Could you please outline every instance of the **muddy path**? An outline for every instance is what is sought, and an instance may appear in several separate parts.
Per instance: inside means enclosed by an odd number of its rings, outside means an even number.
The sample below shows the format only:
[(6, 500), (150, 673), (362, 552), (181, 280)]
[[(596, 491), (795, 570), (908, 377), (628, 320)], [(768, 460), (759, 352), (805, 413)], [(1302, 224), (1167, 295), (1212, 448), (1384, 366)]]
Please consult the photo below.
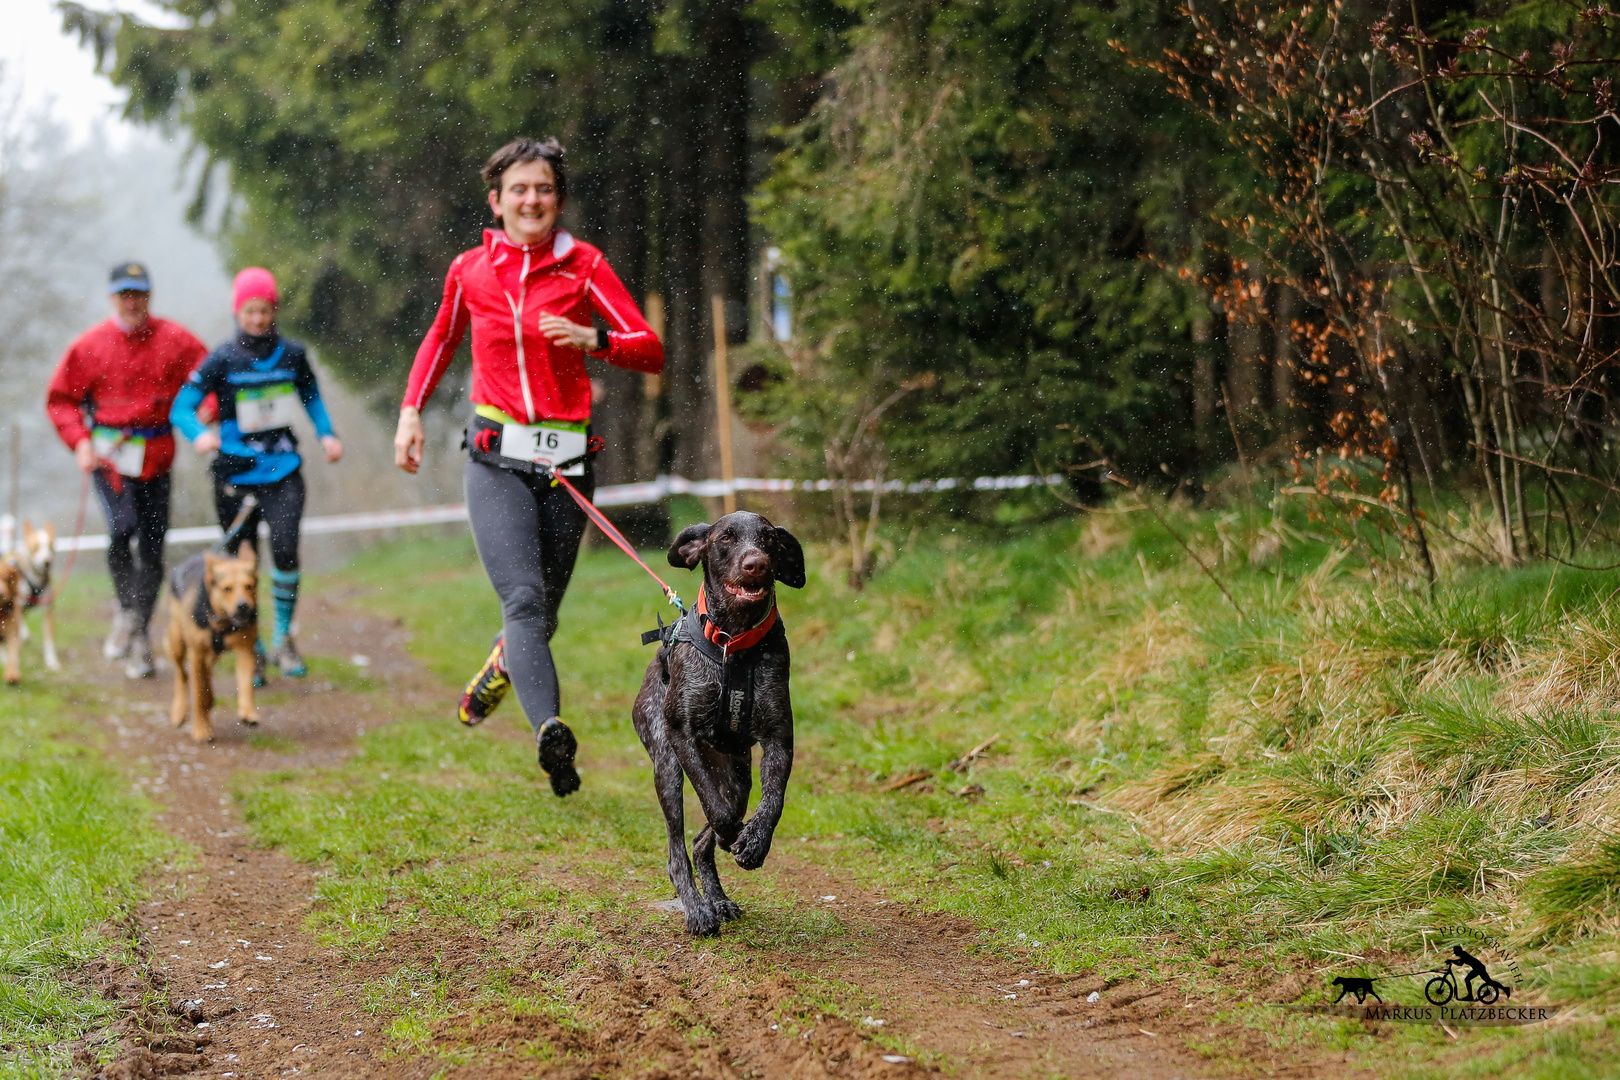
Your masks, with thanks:
[[(301, 1075), (369, 1077), (900, 1077), (940, 1071), (963, 1076), (1189, 1078), (1249, 1072), (1273, 1076), (1315, 1076), (1324, 1066), (1346, 1074), (1340, 1055), (1304, 1061), (1297, 1050), (1277, 1050), (1261, 1032), (1217, 1020), (1212, 1003), (1184, 999), (1175, 986), (1122, 984), (1022, 969), (975, 948), (981, 931), (964, 920), (918, 911), (866, 891), (806, 851), (782, 844), (760, 875), (768, 886), (838, 920), (834, 943), (789, 956), (764, 951), (745, 960), (744, 977), (719, 972), (704, 944), (686, 938), (679, 921), (599, 915), (597, 929), (624, 945), (615, 962), (547, 938), (547, 915), (528, 925), (394, 933), (373, 959), (355, 960), (321, 946), (304, 926), (314, 905), (318, 870), (256, 844), (231, 797), (233, 778), (245, 772), (338, 764), (363, 732), (417, 706), (449, 712), (454, 697), (408, 657), (406, 632), (338, 596), (309, 599), (301, 612), (305, 653), (347, 660), (360, 653), (385, 693), (350, 691), (321, 680), (273, 680), (258, 735), (236, 725), (227, 698), (215, 713), (216, 743), (197, 747), (167, 723), (168, 677), (131, 685), (94, 659), (112, 708), (100, 719), (119, 758), (163, 808), (162, 825), (195, 848), (197, 857), (157, 871), (132, 926), (149, 961), (143, 970), (100, 964), (90, 976), (122, 1005), (122, 1020), (85, 1042), (118, 1046), (113, 1062), (99, 1067), (82, 1051), (82, 1074), (118, 1080), (166, 1075), (261, 1078)], [(359, 989), (409, 967), (470, 972), (495, 962), (561, 986), (572, 1015), (474, 1002), (473, 980), (450, 979), (448, 1004), (428, 1043), (459, 1048), (451, 1054), (418, 1053), (388, 1036), (386, 1015), (365, 1009)], [(854, 1023), (805, 1006), (823, 986), (854, 988), (873, 1014)], [(1197, 1045), (1220, 1046), (1218, 1060), (1194, 1052)]]

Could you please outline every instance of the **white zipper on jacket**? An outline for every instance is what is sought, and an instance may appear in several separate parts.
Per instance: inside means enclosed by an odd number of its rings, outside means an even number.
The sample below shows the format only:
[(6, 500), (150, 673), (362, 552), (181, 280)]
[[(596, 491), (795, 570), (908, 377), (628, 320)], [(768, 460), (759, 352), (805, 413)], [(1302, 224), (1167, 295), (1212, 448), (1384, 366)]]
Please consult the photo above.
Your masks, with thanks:
[(527, 375), (522, 323), (523, 301), (526, 294), (526, 281), (530, 263), (530, 252), (525, 248), (519, 284), (519, 298), (515, 302), (509, 294), (505, 294), (513, 314), (517, 362), (526, 413), (526, 423), (535, 424), (534, 407)]

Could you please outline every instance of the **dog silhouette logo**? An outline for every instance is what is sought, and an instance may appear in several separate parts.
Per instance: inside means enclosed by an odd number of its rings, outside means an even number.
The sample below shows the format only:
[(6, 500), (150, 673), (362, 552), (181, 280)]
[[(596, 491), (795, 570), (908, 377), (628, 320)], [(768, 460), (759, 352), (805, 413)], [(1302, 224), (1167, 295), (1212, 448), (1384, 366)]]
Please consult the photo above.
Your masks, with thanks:
[(1330, 984), (1339, 987), (1339, 994), (1334, 1000), (1334, 1004), (1339, 1003), (1348, 994), (1354, 994), (1358, 1004), (1364, 1004), (1369, 995), (1381, 1004), (1383, 1000), (1374, 989), (1375, 978), (1367, 977), (1335, 977)]

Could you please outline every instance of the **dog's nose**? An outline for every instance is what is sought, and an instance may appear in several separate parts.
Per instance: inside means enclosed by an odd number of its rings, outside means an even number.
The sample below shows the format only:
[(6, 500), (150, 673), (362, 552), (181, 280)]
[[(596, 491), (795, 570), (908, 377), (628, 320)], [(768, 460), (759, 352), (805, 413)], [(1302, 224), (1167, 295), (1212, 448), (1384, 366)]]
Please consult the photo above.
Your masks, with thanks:
[(745, 554), (740, 563), (740, 570), (750, 578), (758, 579), (769, 573), (770, 567), (769, 559), (764, 553), (756, 549)]

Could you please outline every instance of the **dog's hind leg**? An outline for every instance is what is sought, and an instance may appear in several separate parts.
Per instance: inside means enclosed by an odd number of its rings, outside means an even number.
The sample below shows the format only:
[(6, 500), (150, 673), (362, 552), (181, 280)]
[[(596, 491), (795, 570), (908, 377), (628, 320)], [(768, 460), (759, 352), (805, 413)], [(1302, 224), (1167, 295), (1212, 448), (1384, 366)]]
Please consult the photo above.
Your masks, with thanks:
[(56, 649), (55, 638), (54, 606), (48, 597), (43, 609), (42, 621), (43, 633), (43, 648), (44, 662), (48, 671), (59, 671), (61, 667)]
[(724, 920), (740, 918), (743, 910), (726, 895), (719, 879), (714, 859), (716, 844), (728, 850), (740, 831), (752, 783), (750, 757), (721, 756), (711, 751), (699, 750), (705, 765), (712, 766), (709, 777), (714, 783), (709, 787), (719, 795), (717, 803), (703, 805), (709, 821), (693, 842), (693, 855), (697, 877), (706, 897), (714, 904)]
[(715, 863), (716, 834), (712, 825), (707, 824), (693, 840), (692, 852), (696, 875), (705, 896), (714, 906), (721, 919), (727, 921), (741, 918), (743, 910), (725, 894), (719, 879)]
[(684, 910), (688, 932), (696, 937), (718, 933), (722, 917), (699, 892), (693, 877), (693, 870), (687, 854), (684, 827), (684, 778), (678, 763), (666, 748), (662, 753), (654, 754), (655, 782), (658, 798), (665, 817), (668, 834), (668, 875)]
[(4, 679), (7, 684), (15, 685), (20, 683), (20, 654), (22, 639), (23, 616), (19, 611), (14, 617), (6, 636), (5, 647), (5, 656)]

